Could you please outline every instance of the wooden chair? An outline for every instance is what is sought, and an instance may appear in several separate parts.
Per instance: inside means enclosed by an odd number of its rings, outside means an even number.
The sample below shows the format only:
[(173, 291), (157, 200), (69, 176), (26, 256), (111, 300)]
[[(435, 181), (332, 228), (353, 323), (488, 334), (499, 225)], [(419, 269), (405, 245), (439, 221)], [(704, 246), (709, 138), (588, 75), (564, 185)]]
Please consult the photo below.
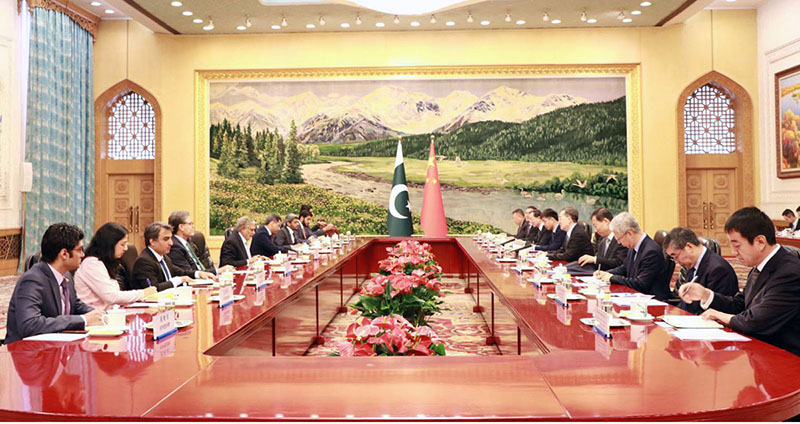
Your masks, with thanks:
[(121, 266), (117, 276), (117, 280), (120, 286), (120, 290), (131, 290), (132, 284), (133, 268), (136, 260), (139, 254), (135, 245), (128, 243), (128, 249), (120, 259)]
[(38, 253), (27, 256), (26, 258), (23, 265), (23, 272), (24, 272), (28, 271), (31, 267), (40, 261), (41, 257), (41, 253)]
[(660, 230), (656, 231), (653, 237), (653, 239), (663, 250), (663, 243), (666, 237), (667, 233), (667, 231), (663, 230)]
[(721, 255), (721, 249), (720, 245), (718, 241), (712, 238), (710, 238), (698, 237), (698, 238), (708, 250), (712, 251), (716, 254)]

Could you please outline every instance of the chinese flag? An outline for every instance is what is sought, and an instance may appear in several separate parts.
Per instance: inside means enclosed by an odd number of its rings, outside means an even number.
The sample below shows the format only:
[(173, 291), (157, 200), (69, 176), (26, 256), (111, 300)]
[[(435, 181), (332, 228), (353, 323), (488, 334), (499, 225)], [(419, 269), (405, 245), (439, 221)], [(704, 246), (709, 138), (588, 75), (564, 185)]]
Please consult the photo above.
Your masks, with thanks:
[(431, 136), (430, 150), (429, 155), (420, 222), (425, 235), (431, 237), (443, 237), (447, 235), (447, 226), (445, 218), (441, 188), (438, 176), (433, 136)]

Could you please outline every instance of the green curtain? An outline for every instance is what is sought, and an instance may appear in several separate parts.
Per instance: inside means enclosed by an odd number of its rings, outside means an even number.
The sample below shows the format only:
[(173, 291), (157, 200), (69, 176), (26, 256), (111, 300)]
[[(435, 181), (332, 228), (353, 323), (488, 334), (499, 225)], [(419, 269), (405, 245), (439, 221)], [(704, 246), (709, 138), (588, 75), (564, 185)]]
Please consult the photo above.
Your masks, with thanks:
[(47, 227), (55, 222), (67, 222), (83, 228), (86, 240), (91, 239), (94, 216), (94, 125), (93, 94), (93, 36), (64, 14), (56, 11), (34, 8), (30, 22), (29, 68), (25, 153), (27, 161), (33, 163), (33, 190), (27, 194), (25, 212), (25, 249), (22, 253), (22, 258), (39, 251), (41, 238)]

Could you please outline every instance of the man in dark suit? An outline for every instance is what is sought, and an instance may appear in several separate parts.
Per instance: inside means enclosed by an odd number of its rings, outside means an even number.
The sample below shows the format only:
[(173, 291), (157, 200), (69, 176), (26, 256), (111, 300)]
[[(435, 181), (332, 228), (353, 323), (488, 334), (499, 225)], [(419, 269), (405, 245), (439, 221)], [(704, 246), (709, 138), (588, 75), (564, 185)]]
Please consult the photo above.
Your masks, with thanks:
[(565, 238), (561, 248), (547, 255), (550, 260), (572, 262), (584, 255), (593, 255), (594, 253), (588, 234), (582, 226), (577, 224), (579, 217), (578, 211), (574, 207), (568, 206), (559, 211), (559, 225), (561, 230), (565, 231)]
[(315, 231), (311, 231), (313, 214), (308, 210), (302, 210), (299, 215), (299, 226), (295, 233), (295, 237), (298, 242), (305, 242), (312, 241), (316, 238), (325, 235), (324, 227)]
[(611, 228), (617, 241), (630, 250), (623, 264), (608, 271), (596, 271), (594, 275), (603, 281), (627, 286), (645, 294), (651, 294), (660, 300), (667, 300), (669, 296), (669, 280), (671, 276), (667, 274), (664, 254), (660, 246), (646, 234), (642, 232), (636, 219), (629, 212), (622, 212), (613, 218), (611, 222)]
[(102, 325), (101, 313), (83, 303), (77, 297), (70, 271), (78, 268), (83, 257), (83, 232), (75, 226), (64, 223), (52, 224), (45, 232), (41, 242), (41, 260), (21, 276), (15, 286), (8, 306), (7, 325), (5, 343), (9, 344), (30, 336), (47, 333), (53, 333), (69, 330), (82, 330), (89, 325)]
[(294, 251), (299, 243), (295, 237), (295, 232), (299, 227), (299, 219), (295, 214), (289, 213), (286, 217), (284, 226), (275, 234), (274, 239), (275, 244), (289, 251)]
[(727, 296), (713, 291), (697, 283), (687, 283), (680, 287), (679, 295), (687, 303), (700, 301), (700, 305), (705, 311), (702, 316), (728, 326), (733, 330), (777, 346), (800, 356), (800, 260), (776, 243), (774, 225), (767, 215), (756, 207), (747, 207), (734, 212), (726, 222), (725, 229), (732, 249), (742, 263), (752, 267), (743, 292), (738, 292), (733, 296)]
[(527, 206), (525, 213), (525, 218), (528, 223), (528, 232), (525, 238), (526, 246), (534, 245), (539, 236), (540, 231), (543, 226), (541, 222), (541, 212), (534, 206)]
[[(329, 234), (337, 231), (336, 226), (332, 224), (328, 224), (325, 220), (320, 218), (321, 219), (317, 219), (316, 224), (311, 227), (312, 232), (316, 232), (322, 230), (324, 234)], [(314, 217), (313, 207), (307, 204), (303, 204), (300, 209), (300, 213), (306, 211), (311, 214), (312, 217)]]
[(800, 219), (797, 219), (795, 213), (789, 209), (785, 209), (782, 214), (783, 218), (787, 221), (788, 227), (791, 231), (795, 231), (800, 230)]
[(251, 254), (251, 250), (247, 243), (253, 238), (255, 231), (255, 221), (251, 218), (245, 216), (238, 219), (235, 226), (234, 230), (230, 235), (223, 243), (220, 253), (220, 267), (229, 265), (235, 268), (247, 265), (255, 261), (264, 258), (256, 254)]
[(267, 217), (263, 226), (258, 230), (253, 238), (251, 249), (251, 252), (255, 255), (261, 255), (267, 257), (271, 257), (279, 252), (288, 253), (289, 250), (280, 246), (275, 243), (274, 238), (281, 228), (281, 217), (274, 213)]
[(144, 233), (144, 238), (148, 245), (140, 254), (134, 263), (132, 289), (143, 289), (151, 286), (156, 287), (159, 292), (171, 288), (190, 282), (192, 277), (204, 279), (214, 279), (215, 275), (208, 272), (197, 270), (185, 270), (174, 265), (168, 255), (173, 245), (172, 234), (172, 227), (162, 222), (156, 222), (147, 226)]
[(168, 220), (168, 224), (172, 227), (172, 245), (169, 251), (168, 255), (174, 266), (182, 269), (187, 272), (204, 271), (217, 275), (217, 271), (213, 266), (213, 264), (209, 267), (204, 264), (198, 253), (198, 248), (193, 241), (194, 232), (194, 225), (187, 211), (176, 211), (171, 213)]
[[(731, 265), (722, 257), (704, 246), (691, 229), (684, 227), (676, 227), (669, 232), (664, 241), (665, 251), (678, 264), (686, 269), (685, 282), (695, 282), (715, 292), (728, 296), (734, 296), (739, 292), (738, 279)], [(691, 313), (700, 314), (703, 310), (698, 303), (688, 303), (682, 301), (676, 306)], [(675, 293), (679, 293), (680, 284), (676, 282)]]
[(545, 231), (541, 233), (537, 244), (533, 249), (537, 251), (555, 251), (561, 248), (567, 233), (562, 230), (558, 224), (558, 215), (552, 208), (547, 208), (542, 213)]
[(583, 272), (593, 272), (597, 270), (609, 270), (622, 265), (628, 253), (628, 249), (618, 243), (611, 230), (610, 225), (613, 216), (609, 210), (601, 207), (595, 210), (591, 217), (595, 235), (594, 250), (596, 255), (584, 255), (579, 258), (576, 268)]
[(515, 209), (512, 213), (512, 219), (514, 224), (517, 228), (517, 231), (514, 237), (521, 240), (525, 240), (527, 237), (529, 227), (529, 223), (525, 219), (524, 213), (522, 209)]

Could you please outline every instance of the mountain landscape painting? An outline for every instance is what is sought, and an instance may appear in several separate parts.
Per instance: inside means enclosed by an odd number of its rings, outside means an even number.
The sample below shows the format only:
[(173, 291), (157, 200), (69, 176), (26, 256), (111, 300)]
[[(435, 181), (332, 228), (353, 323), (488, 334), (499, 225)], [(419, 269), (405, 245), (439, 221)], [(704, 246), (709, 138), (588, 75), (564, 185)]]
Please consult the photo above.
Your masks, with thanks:
[(209, 94), (211, 178), (211, 234), (220, 234), (240, 216), (248, 215), (260, 222), (270, 213), (298, 212), (300, 204), (313, 204), (315, 215), (335, 224), (340, 231), (358, 234), (386, 234), (385, 224), (397, 141), (402, 140), (412, 213), (416, 219), (415, 232), (421, 232), (418, 223), (430, 139), (433, 135), (450, 234), (469, 234), (484, 230), (515, 232), (510, 212), (530, 205), (559, 209), (569, 204), (578, 208), (582, 220), (588, 221), (592, 210), (603, 205), (615, 213), (628, 208), (625, 77), (348, 80), (335, 81), (211, 81)]

